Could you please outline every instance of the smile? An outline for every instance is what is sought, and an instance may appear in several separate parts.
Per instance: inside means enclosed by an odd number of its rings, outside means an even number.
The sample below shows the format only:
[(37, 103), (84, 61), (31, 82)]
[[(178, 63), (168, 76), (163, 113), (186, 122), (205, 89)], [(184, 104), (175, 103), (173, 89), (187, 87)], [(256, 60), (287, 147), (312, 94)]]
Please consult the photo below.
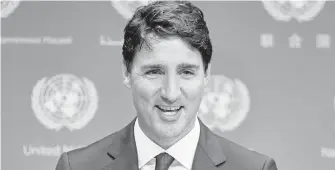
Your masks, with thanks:
[(176, 122), (179, 118), (183, 112), (182, 110), (183, 106), (168, 106), (156, 105), (156, 107), (158, 110), (158, 112), (157, 112), (161, 120), (165, 122)]
[(179, 111), (182, 107), (183, 106), (157, 106), (157, 109), (158, 107), (161, 111), (168, 112), (175, 112)]

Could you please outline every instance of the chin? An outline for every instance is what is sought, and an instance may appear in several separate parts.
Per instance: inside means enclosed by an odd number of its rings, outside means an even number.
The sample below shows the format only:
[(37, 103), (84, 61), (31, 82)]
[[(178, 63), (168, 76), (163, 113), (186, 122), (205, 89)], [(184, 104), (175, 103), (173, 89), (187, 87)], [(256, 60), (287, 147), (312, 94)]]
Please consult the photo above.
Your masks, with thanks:
[(161, 129), (160, 134), (159, 135), (164, 138), (174, 138), (180, 135), (182, 133), (179, 131), (172, 131), (174, 130), (168, 131), (164, 129)]
[(158, 135), (164, 138), (171, 138), (179, 136), (182, 132), (183, 134), (183, 130), (185, 130), (186, 126), (181, 124), (184, 123), (180, 121), (182, 120), (177, 120), (179, 121), (170, 124), (166, 124), (164, 123), (160, 124), (156, 124), (157, 129), (156, 130), (157, 135)]

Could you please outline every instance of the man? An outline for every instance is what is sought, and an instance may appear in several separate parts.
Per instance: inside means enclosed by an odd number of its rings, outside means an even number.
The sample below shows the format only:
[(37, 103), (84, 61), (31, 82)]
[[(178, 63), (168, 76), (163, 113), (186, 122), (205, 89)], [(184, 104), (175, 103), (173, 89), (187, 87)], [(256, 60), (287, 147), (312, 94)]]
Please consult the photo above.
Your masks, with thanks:
[(84, 148), (78, 149), (67, 153), (63, 153), (57, 165), (56, 170), (130, 170), (138, 169), (143, 170), (246, 170), (277, 170), (276, 165), (273, 159), (249, 150), (214, 134), (196, 117), (204, 92), (204, 88), (209, 79), (212, 48), (207, 27), (202, 11), (189, 2), (172, 2), (164, 1), (162, 2), (154, 2), (146, 6), (138, 8), (133, 17), (126, 26), (125, 30), (123, 49), (124, 64), (123, 65), (124, 83), (132, 92), (133, 102), (137, 112), (137, 117), (123, 129), (107, 137)]

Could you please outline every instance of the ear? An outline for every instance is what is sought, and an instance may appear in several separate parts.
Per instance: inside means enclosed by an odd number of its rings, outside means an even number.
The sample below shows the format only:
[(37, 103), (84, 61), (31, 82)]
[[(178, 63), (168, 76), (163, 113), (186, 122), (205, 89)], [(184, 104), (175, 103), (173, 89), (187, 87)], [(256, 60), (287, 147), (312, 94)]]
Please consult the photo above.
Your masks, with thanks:
[(206, 71), (205, 72), (204, 79), (205, 85), (207, 85), (211, 77), (211, 64), (209, 63)]
[(124, 62), (122, 62), (121, 65), (122, 71), (123, 81), (124, 85), (128, 88), (131, 88), (131, 84), (130, 79), (131, 74), (129, 73), (126, 66)]

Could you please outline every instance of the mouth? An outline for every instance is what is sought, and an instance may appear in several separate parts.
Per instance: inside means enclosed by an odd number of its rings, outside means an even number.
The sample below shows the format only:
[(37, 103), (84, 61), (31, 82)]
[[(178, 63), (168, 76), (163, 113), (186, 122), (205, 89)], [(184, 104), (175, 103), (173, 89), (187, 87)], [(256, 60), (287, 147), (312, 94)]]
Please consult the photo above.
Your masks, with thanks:
[(176, 112), (180, 110), (180, 109), (184, 107), (182, 106), (165, 106), (157, 105), (156, 107), (160, 110), (164, 112)]
[(170, 122), (178, 120), (179, 116), (181, 115), (181, 111), (183, 107), (184, 106), (167, 106), (157, 105), (156, 108), (158, 108), (159, 112), (159, 115), (161, 119), (165, 121)]

